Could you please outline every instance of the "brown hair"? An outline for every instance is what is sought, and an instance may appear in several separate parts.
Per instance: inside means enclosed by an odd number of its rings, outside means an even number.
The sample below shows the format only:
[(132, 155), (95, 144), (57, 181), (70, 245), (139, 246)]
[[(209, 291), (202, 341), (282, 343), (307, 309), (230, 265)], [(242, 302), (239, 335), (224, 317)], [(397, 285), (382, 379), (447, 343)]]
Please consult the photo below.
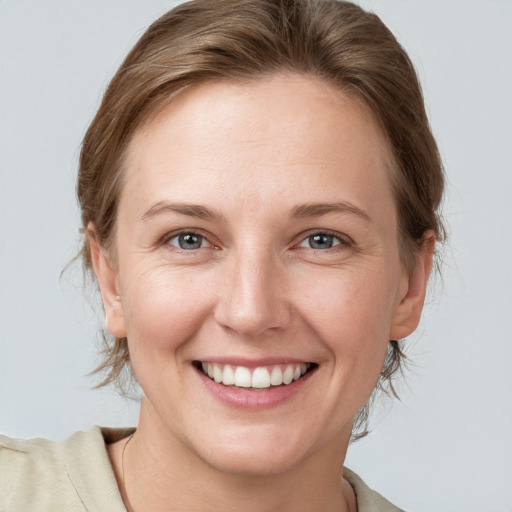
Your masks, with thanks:
[[(328, 82), (363, 102), (372, 112), (388, 139), (395, 161), (395, 168), (391, 178), (397, 203), (401, 252), (404, 268), (410, 271), (413, 266), (415, 253), (423, 242), (426, 230), (433, 230), (438, 240), (443, 238), (444, 231), (438, 213), (444, 185), (442, 166), (437, 147), (429, 126), (419, 82), (408, 56), (389, 30), (375, 14), (366, 12), (352, 3), (333, 0), (197, 0), (179, 5), (151, 25), (126, 58), (109, 85), (99, 109), (85, 136), (81, 152), (78, 191), (84, 229), (91, 221), (96, 228), (100, 243), (108, 249), (115, 226), (116, 213), (122, 182), (123, 156), (133, 133), (182, 89), (207, 81), (227, 79), (240, 81), (260, 78), (281, 71), (312, 75)], [(98, 370), (106, 373), (101, 385), (119, 381), (124, 369), (129, 368), (129, 355), (125, 339), (114, 339), (105, 331), (104, 359)], [(399, 368), (403, 355), (399, 341), (391, 341), (377, 388), (394, 392), (391, 379)], [(81, 253), (86, 271), (92, 271), (89, 243), (86, 236)], [(356, 427), (365, 427), (368, 415), (367, 405), (356, 419)]]

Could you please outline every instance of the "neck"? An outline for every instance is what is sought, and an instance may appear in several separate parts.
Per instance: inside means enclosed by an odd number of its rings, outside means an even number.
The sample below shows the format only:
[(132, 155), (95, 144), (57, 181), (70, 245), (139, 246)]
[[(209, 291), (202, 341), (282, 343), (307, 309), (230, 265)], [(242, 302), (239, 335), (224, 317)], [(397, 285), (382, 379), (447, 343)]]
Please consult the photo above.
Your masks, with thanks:
[(289, 511), (298, 512), (316, 510), (340, 512), (354, 510), (355, 500), (352, 489), (342, 477), (342, 465), (348, 443), (348, 437), (341, 442), (337, 440), (287, 470), (278, 473), (260, 474), (229, 473), (214, 467), (199, 457), (161, 425), (148, 421), (144, 410), (148, 406), (144, 403), (137, 431), (126, 447), (122, 462), (124, 497), (129, 512), (167, 511), (172, 503), (172, 509), (194, 512), (213, 508), (227, 512), (237, 512), (250, 509), (256, 503), (258, 512)]

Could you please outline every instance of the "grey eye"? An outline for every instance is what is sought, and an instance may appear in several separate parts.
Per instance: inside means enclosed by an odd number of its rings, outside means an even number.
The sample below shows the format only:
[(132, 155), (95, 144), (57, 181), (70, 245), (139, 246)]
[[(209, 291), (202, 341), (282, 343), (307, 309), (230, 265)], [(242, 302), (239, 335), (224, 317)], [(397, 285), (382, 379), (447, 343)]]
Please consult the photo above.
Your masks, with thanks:
[(169, 240), (169, 244), (173, 246), (178, 247), (183, 250), (193, 250), (198, 249), (204, 247), (206, 242), (203, 236), (193, 233), (182, 233), (173, 237)]
[(336, 236), (324, 233), (320, 233), (309, 236), (299, 245), (302, 247), (306, 247), (311, 248), (317, 250), (328, 249), (341, 243), (340, 239)]

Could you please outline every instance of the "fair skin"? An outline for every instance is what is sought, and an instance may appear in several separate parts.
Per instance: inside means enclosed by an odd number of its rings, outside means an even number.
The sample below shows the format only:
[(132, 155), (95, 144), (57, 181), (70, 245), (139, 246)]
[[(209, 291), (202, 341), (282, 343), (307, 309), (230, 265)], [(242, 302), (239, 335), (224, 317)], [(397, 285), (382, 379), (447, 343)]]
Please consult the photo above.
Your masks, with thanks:
[[(392, 163), (385, 138), (365, 107), (319, 79), (287, 74), (243, 84), (220, 82), (197, 86), (182, 93), (136, 134), (130, 142), (112, 252), (108, 253), (97, 244), (94, 226), (90, 226), (93, 261), (102, 291), (108, 331), (116, 337), (127, 337), (134, 372), (144, 393), (137, 432), (121, 458), (125, 440), (108, 448), (126, 503), (136, 512), (172, 510), (275, 511), (353, 511), (358, 508), (351, 486), (343, 479), (342, 467), (355, 415), (373, 391), (382, 367), (389, 340), (407, 337), (418, 325), (432, 260), (433, 241), (417, 254), (414, 271), (405, 273), (400, 261), (396, 209), (390, 182)], [(297, 374), (290, 384), (269, 385), (273, 371), (284, 373), (288, 367)], [(231, 385), (225, 367), (249, 377), (249, 383)]]

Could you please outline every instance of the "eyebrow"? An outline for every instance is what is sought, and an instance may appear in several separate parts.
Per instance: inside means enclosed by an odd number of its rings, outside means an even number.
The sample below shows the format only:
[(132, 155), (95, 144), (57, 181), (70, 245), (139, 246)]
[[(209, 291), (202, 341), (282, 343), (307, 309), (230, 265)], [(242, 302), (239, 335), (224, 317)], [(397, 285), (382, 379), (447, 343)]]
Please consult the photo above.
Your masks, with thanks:
[[(170, 212), (206, 220), (223, 220), (224, 216), (202, 205), (183, 203), (174, 203), (166, 201), (160, 201), (151, 206), (140, 218), (145, 222), (154, 217), (165, 213)], [(297, 206), (292, 209), (291, 214), (291, 218), (302, 218), (315, 217), (337, 212), (354, 214), (362, 218), (367, 221), (371, 221), (370, 216), (363, 210), (347, 202), (337, 202), (333, 203), (309, 203)]]
[(293, 209), (291, 215), (292, 217), (303, 218), (321, 216), (330, 213), (337, 212), (354, 214), (369, 222), (372, 222), (369, 214), (360, 208), (348, 202), (325, 203), (310, 203), (298, 206)]
[(149, 219), (164, 213), (171, 212), (207, 220), (210, 219), (223, 219), (222, 214), (213, 211), (201, 205), (182, 203), (173, 203), (166, 201), (161, 201), (156, 203), (152, 206), (141, 216), (141, 220), (148, 221)]

